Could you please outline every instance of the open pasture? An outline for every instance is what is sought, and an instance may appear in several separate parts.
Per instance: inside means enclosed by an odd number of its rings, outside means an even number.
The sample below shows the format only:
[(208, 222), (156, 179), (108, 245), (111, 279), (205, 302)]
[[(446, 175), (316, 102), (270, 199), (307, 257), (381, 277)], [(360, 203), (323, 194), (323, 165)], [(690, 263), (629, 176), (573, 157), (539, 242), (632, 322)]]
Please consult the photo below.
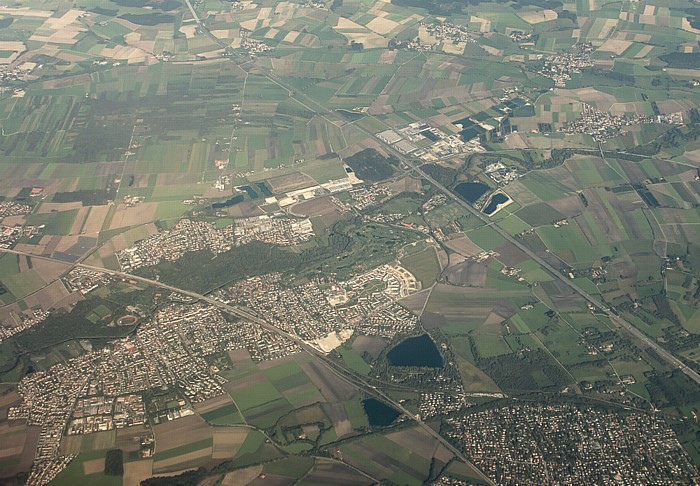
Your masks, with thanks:
[(29, 427), (24, 424), (10, 424), (6, 422), (0, 426), (0, 474), (4, 477), (9, 477), (27, 469), (32, 464), (35, 450), (39, 436), (39, 428), (34, 426)]
[(344, 382), (332, 378), (326, 368), (305, 355), (294, 355), (284, 359), (282, 363), (272, 362), (260, 366), (259, 371), (253, 371), (232, 380), (226, 387), (247, 422), (266, 427), (274, 425), (278, 419), (296, 409), (320, 402), (338, 403), (349, 399), (355, 395), (356, 391)]
[(424, 289), (431, 286), (440, 272), (441, 268), (434, 248), (430, 247), (422, 251), (408, 256), (401, 260), (401, 265), (412, 273), (420, 282)]
[(345, 465), (337, 462), (326, 459), (317, 458), (313, 467), (304, 477), (303, 484), (316, 485), (333, 484), (345, 486), (364, 486), (372, 483), (368, 478)]
[(469, 257), (477, 255), (483, 251), (481, 247), (477, 245), (465, 234), (457, 234), (445, 243), (446, 246), (465, 257)]
[(191, 415), (175, 420), (155, 425), (153, 431), (156, 442), (156, 447), (154, 459), (158, 460), (176, 456), (180, 454), (181, 450), (191, 448), (191, 444), (197, 444), (194, 450), (205, 448), (204, 444), (208, 443), (210, 447), (213, 436), (212, 426), (207, 425), (198, 415)]
[(237, 407), (229, 395), (221, 395), (207, 400), (206, 400), (195, 405), (195, 410), (201, 415), (203, 419), (212, 424), (217, 425), (227, 425), (243, 423), (243, 419)]
[(53, 484), (69, 486), (70, 485), (91, 483), (109, 486), (118, 486), (122, 485), (122, 478), (118, 476), (108, 476), (104, 474), (104, 463), (107, 450), (92, 450), (81, 453), (52, 481)]

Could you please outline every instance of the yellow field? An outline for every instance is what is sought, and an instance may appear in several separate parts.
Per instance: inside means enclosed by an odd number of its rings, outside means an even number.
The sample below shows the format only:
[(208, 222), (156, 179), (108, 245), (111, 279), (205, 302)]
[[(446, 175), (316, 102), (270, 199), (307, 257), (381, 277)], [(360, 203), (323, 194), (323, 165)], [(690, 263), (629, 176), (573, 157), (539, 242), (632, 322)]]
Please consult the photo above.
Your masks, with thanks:
[(631, 41), (619, 39), (609, 39), (602, 44), (598, 49), (598, 50), (607, 52), (611, 52), (615, 54), (620, 55), (633, 44)]
[(213, 448), (212, 459), (233, 459), (248, 435), (249, 429), (242, 427), (218, 427), (214, 429)]
[(517, 15), (525, 21), (531, 24), (535, 24), (556, 19), (558, 14), (555, 11), (547, 9), (542, 10), (536, 10), (524, 12), (519, 12)]
[(211, 457), (212, 451), (211, 446), (203, 449), (180, 455), (170, 458), (154, 462), (153, 467), (154, 470), (159, 470), (170, 469), (181, 464), (185, 465), (188, 463), (199, 460), (204, 460), (209, 457)]
[(140, 486), (141, 482), (152, 476), (153, 462), (152, 458), (147, 460), (128, 462), (124, 464), (123, 486)]

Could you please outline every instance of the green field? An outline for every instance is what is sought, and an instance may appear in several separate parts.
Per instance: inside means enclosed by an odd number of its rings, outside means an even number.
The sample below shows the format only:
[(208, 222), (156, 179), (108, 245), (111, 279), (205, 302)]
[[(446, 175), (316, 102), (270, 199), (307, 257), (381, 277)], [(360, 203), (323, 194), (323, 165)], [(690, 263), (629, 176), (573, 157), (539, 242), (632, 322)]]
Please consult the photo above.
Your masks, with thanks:
[[(405, 416), (386, 427), (370, 426), (362, 401), (374, 394), (420, 417), (438, 433), (461, 416), (534, 400), (545, 406), (565, 402), (632, 415), (649, 411), (669, 425), (669, 444), (654, 444), (664, 453), (675, 435), (700, 467), (700, 394), (687, 376), (618, 323), (622, 318), (689, 365), (700, 363), (700, 75), (700, 8), (690, 0), (668, 2), (556, 1), (335, 0), (331, 2), (244, 2), (157, 0), (87, 0), (75, 3), (29, 0), (0, 8), (0, 56), (7, 66), (0, 106), (0, 246), (17, 252), (0, 255), (0, 376), (4, 379), (0, 426), (13, 431), (9, 407), (28, 399), (33, 434), (49, 431), (48, 417), (69, 416), (69, 410), (54, 410), (33, 384), (42, 378), (71, 379), (56, 392), (73, 398), (141, 393), (149, 406), (176, 408), (183, 397), (210, 427), (247, 425), (247, 437), (237, 453), (190, 460), (183, 456), (208, 449), (225, 434), (164, 450), (160, 438), (153, 461), (183, 461), (159, 472), (193, 469), (181, 482), (208, 485), (242, 482), (281, 484), (439, 484), (441, 475), (480, 484), (479, 476)], [(98, 473), (108, 449), (122, 446), (133, 428), (61, 437), (61, 454), (79, 454), (51, 484), (121, 484), (130, 480)], [(523, 457), (478, 443), (481, 454), (472, 455), (496, 483), (571, 483), (561, 462), (550, 468), (551, 450)], [(403, 266), (418, 279), (422, 292), (387, 299), (383, 280), (345, 288), (349, 302), (330, 307), (335, 287), (384, 264)], [(443, 368), (389, 366), (385, 351), (415, 333), (428, 333), (445, 361)], [(161, 320), (215, 304), (217, 299), (269, 321), (265, 326), (221, 305), (222, 319), (181, 324), (161, 342)], [(555, 444), (587, 484), (618, 474), (586, 463), (588, 455), (611, 449), (605, 436), (598, 449)], [(480, 199), (470, 208), (449, 189), (471, 180), (487, 184), (485, 199), (500, 191), (513, 201), (488, 217)], [(681, 483), (674, 450), (662, 465), (620, 466), (619, 475), (640, 469), (648, 483)], [(465, 409), (426, 418), (425, 392), (463, 392)], [(320, 336), (342, 329), (353, 330), (351, 340), (323, 356), (303, 350)], [(213, 225), (219, 231), (157, 241), (184, 218)], [(240, 220), (265, 215), (285, 220), (284, 230), (250, 229)], [(205, 375), (217, 380), (216, 393), (193, 396), (187, 381)], [(20, 450), (0, 443), (0, 474), (19, 463)], [(304, 217), (294, 207), (307, 207), (314, 236), (290, 237)], [(143, 261), (162, 250), (161, 263), (129, 266), (125, 257), (135, 251)], [(13, 334), (38, 309), (50, 312), (48, 319)], [(84, 383), (65, 372), (76, 362), (93, 373)], [(143, 348), (144, 333), (167, 350), (154, 354)], [(97, 278), (73, 269), (82, 262), (82, 270), (124, 270)], [(139, 316), (134, 327), (113, 325), (126, 313)], [(197, 369), (184, 373), (171, 361), (184, 357)], [(143, 372), (135, 389), (122, 381)], [(138, 276), (161, 286), (127, 283)], [(169, 391), (143, 387), (167, 381)], [(138, 436), (128, 452), (135, 459)]]
[(235, 404), (231, 404), (203, 414), (202, 413), (202, 418), (214, 425), (232, 425), (244, 423), (243, 417), (242, 416)]
[(440, 272), (440, 267), (435, 250), (430, 247), (422, 251), (408, 256), (402, 259), (400, 263), (408, 270), (420, 281), (423, 288), (430, 287)]
[(52, 213), (35, 214), (30, 217), (27, 224), (38, 226), (44, 225), (42, 233), (56, 235), (68, 235), (72, 225), (78, 213), (77, 209)]
[(475, 346), (480, 356), (483, 358), (498, 356), (504, 354), (510, 353), (511, 349), (501, 335), (485, 334), (475, 334), (474, 337)]
[(364, 360), (355, 350), (346, 348), (343, 346), (339, 346), (336, 350), (341, 356), (343, 360), (347, 367), (361, 375), (368, 375), (371, 370), (371, 368)]
[(232, 393), (233, 398), (243, 412), (251, 409), (282, 399), (282, 396), (272, 383), (268, 382), (264, 382), (240, 391)]

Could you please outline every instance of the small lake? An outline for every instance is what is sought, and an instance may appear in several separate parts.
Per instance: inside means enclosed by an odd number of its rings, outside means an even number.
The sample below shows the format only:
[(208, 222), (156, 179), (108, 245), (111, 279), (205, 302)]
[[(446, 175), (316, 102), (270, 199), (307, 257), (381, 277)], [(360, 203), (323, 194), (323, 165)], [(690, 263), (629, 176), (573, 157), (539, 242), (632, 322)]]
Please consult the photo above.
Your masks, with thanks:
[(347, 118), (352, 121), (354, 121), (361, 118), (365, 116), (366, 115), (362, 112), (353, 111), (344, 109), (336, 109), (337, 112), (343, 115)]
[(508, 197), (501, 193), (496, 193), (498, 194), (493, 195), (488, 205), (484, 210), (484, 214), (490, 215), (497, 209), (498, 205), (504, 203), (508, 201)]
[(212, 204), (212, 208), (217, 209), (228, 207), (235, 205), (243, 201), (244, 200), (244, 196), (242, 194), (238, 194), (225, 201)]
[(463, 182), (454, 187), (455, 192), (467, 201), (473, 203), (478, 200), (481, 196), (487, 192), (490, 186), (480, 182)]
[(386, 426), (390, 425), (400, 416), (400, 412), (380, 401), (373, 398), (370, 398), (362, 401), (363, 408), (368, 418), (369, 426)]
[(407, 366), (439, 368), (443, 367), (443, 360), (441, 355), (435, 344), (429, 335), (425, 334), (420, 336), (406, 339), (398, 344), (387, 353), (387, 360), (391, 366)]

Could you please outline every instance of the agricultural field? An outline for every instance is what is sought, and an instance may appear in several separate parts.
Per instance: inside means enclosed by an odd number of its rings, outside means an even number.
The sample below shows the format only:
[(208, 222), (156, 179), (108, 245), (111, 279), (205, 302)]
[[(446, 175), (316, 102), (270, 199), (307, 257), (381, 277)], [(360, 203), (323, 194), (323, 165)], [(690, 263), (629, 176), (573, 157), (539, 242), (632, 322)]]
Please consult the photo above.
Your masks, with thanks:
[(348, 461), (351, 465), (370, 472), (373, 476), (404, 484), (421, 484), (429, 474), (431, 460), (444, 464), (449, 463), (453, 456), (450, 451), (438, 444), (422, 430), (415, 428), (411, 428), (384, 435), (377, 435), (368, 439), (349, 441), (339, 448), (335, 455)]

